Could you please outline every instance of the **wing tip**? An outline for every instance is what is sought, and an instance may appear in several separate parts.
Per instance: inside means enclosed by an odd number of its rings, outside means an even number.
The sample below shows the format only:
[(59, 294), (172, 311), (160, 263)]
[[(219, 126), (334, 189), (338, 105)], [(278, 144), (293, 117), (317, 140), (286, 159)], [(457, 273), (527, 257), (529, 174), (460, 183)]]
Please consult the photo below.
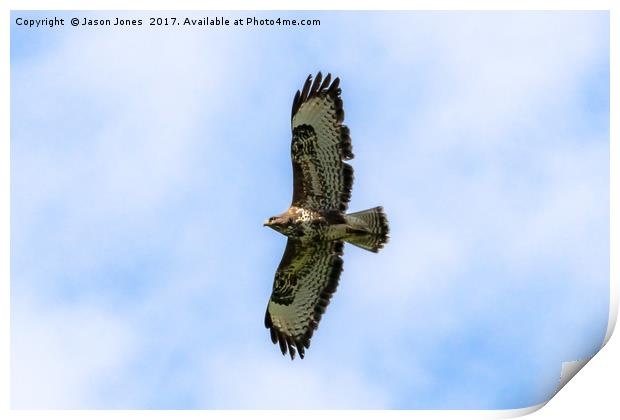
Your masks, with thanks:
[(300, 339), (295, 339), (291, 336), (279, 330), (273, 325), (269, 326), (271, 340), (274, 345), (278, 345), (283, 356), (289, 355), (293, 361), (298, 353), (300, 359), (304, 359), (305, 355), (305, 348), (308, 348), (310, 344), (310, 340), (303, 337)]
[(292, 336), (288, 335), (281, 331), (273, 324), (268, 308), (267, 309), (264, 323), (265, 327), (269, 329), (271, 341), (274, 345), (278, 345), (282, 354), (284, 357), (288, 353), (292, 361), (298, 353), (301, 360), (305, 355), (304, 343), (305, 345), (307, 342), (306, 348), (308, 348), (310, 343), (309, 340), (305, 340), (299, 339), (295, 340)]
[(349, 160), (354, 158), (349, 128), (342, 123), (345, 117), (342, 98), (341, 99), (340, 78), (336, 77), (332, 82), (332, 76), (329, 72), (324, 78), (319, 70), (314, 78), (312, 74), (308, 75), (301, 91), (297, 90), (293, 102), (291, 116), (291, 121), (304, 102), (315, 96), (323, 94), (327, 94), (331, 96), (334, 102), (334, 111), (336, 115), (336, 120), (341, 129), (340, 140), (340, 147), (343, 160)]
[(316, 76), (309, 74), (304, 83), (302, 90), (294, 96), (292, 118), (304, 102), (315, 96), (323, 94), (328, 94), (332, 96), (337, 105), (336, 108), (341, 110), (339, 116), (341, 117), (340, 122), (344, 119), (344, 113), (342, 110), (342, 101), (340, 97), (341, 89), (339, 88), (340, 78), (336, 77), (332, 82), (332, 76), (330, 72), (324, 77), (322, 76), (322, 72), (318, 70)]

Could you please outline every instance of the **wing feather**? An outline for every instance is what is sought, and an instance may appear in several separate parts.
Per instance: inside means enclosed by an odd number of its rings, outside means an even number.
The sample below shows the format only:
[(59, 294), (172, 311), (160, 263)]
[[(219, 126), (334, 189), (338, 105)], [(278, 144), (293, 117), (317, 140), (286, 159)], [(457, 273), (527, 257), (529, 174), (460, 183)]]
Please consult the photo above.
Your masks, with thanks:
[(343, 242), (337, 241), (310, 243), (289, 239), (281, 262), (276, 272), (272, 293), (265, 316), (265, 326), (270, 329), (272, 341), (279, 343), (280, 349), (285, 355), (288, 350), (292, 360), (295, 356), (295, 350), (299, 353), (300, 357), (304, 358), (305, 348), (309, 347), (311, 337), (328, 305), (332, 295), (336, 290), (342, 268), (342, 262)]
[(339, 78), (336, 78), (330, 85), (331, 73), (323, 79), (320, 71), (314, 80), (309, 76), (304, 85), (301, 93), (295, 95), (292, 108), (292, 134), (291, 153), (294, 183), (292, 205), (318, 211), (337, 210), (343, 212), (347, 209), (353, 182), (353, 168), (343, 161), (353, 158), (350, 134), (348, 127), (342, 124), (344, 117), (343, 103), (340, 97)]
[(312, 75), (309, 75), (307, 78), (302, 91), (301, 98), (301, 102), (303, 102), (307, 99), (312, 80)]
[(323, 82), (320, 87), (319, 90), (324, 90), (329, 86), (331, 79), (331, 74), (327, 73), (329, 74), (324, 78)]

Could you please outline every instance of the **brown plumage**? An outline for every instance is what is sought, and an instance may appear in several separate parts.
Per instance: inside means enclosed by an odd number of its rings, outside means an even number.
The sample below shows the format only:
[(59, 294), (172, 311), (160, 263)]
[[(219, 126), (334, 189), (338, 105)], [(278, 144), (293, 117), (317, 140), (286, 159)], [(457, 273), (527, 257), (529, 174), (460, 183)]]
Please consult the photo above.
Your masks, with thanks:
[(301, 91), (297, 91), (293, 101), (291, 119), (292, 138), (291, 147), (291, 157), (293, 170), (293, 196), (290, 208), (279, 216), (272, 217), (264, 224), (288, 237), (285, 252), (276, 272), (272, 293), (265, 316), (265, 326), (270, 329), (271, 340), (274, 344), (278, 343), (283, 354), (289, 353), (292, 360), (297, 352), (303, 358), (311, 338), (337, 287), (343, 265), (342, 255), (345, 241), (376, 253), (388, 240), (388, 223), (382, 208), (378, 207), (356, 213), (346, 214), (353, 184), (353, 169), (346, 161), (354, 158), (349, 129), (343, 124), (344, 114), (339, 77), (332, 81), (330, 73), (324, 79), (319, 71), (314, 79), (309, 75)]

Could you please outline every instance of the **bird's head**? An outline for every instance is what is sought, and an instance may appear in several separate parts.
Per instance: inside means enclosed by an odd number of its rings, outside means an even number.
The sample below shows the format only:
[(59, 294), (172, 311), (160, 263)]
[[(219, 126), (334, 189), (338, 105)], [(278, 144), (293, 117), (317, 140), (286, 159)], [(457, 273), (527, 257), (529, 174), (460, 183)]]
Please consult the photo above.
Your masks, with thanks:
[(290, 225), (290, 218), (287, 212), (283, 214), (271, 217), (265, 221), (263, 225), (271, 228), (281, 233), (285, 233), (285, 232)]

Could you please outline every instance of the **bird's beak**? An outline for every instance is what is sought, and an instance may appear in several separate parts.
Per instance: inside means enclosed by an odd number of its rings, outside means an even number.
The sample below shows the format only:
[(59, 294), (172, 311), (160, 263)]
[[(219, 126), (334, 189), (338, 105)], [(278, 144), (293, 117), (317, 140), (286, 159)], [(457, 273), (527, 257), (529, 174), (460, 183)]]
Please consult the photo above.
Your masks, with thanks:
[(269, 220), (268, 218), (263, 224), (264, 227), (266, 227), (270, 225)]

